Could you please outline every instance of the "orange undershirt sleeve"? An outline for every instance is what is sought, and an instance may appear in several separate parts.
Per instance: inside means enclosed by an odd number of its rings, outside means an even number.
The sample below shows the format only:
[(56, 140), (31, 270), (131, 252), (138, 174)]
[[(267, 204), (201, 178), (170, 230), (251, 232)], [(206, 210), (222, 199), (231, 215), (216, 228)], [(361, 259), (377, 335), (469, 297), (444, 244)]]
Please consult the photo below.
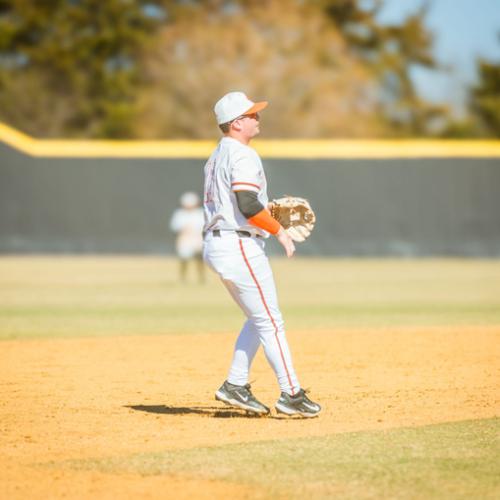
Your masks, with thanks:
[(272, 234), (277, 234), (281, 227), (280, 223), (275, 219), (271, 216), (268, 210), (264, 208), (259, 212), (253, 216), (248, 219), (251, 224), (264, 230)]

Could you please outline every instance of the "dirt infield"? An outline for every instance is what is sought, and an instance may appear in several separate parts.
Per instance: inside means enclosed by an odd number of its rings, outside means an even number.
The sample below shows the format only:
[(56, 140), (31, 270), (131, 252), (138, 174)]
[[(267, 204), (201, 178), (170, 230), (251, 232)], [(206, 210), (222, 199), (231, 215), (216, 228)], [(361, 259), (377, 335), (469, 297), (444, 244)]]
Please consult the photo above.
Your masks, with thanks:
[[(319, 419), (248, 418), (215, 402), (212, 395), (225, 376), (234, 339), (232, 334), (26, 340), (2, 342), (0, 386), (1, 470), (0, 496), (4, 498), (68, 498), (126, 496), (148, 498), (165, 497), (165, 491), (175, 491), (176, 498), (191, 497), (248, 496), (245, 486), (221, 481), (162, 475), (144, 477), (138, 474), (114, 474), (97, 471), (74, 470), (67, 461), (123, 456), (140, 453), (253, 441), (329, 435), (348, 431), (412, 426), (460, 420), (489, 418), (499, 414), (499, 379), (500, 327), (476, 327), (369, 329), (342, 329), (320, 332), (290, 332), (289, 336), (301, 382), (325, 408)], [(261, 351), (253, 369), (254, 391), (263, 402), (272, 405), (278, 395), (276, 383)]]

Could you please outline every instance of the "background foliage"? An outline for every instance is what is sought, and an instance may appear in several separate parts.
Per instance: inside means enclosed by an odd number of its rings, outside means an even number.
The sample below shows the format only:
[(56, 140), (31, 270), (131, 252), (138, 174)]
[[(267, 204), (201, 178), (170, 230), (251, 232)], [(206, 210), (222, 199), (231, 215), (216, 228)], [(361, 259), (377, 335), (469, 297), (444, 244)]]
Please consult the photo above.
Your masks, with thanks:
[(410, 73), (416, 65), (432, 70), (439, 69), (432, 55), (433, 36), (424, 25), (425, 8), (396, 25), (382, 25), (376, 19), (384, 1), (336, 0), (109, 0), (105, 2), (97, 0), (0, 0), (0, 119), (24, 131), (39, 137), (178, 138), (213, 138), (214, 126), (211, 110), (215, 101), (226, 91), (241, 89), (256, 99), (266, 98), (272, 102), (273, 112), (266, 115), (266, 137), (383, 137), (439, 135), (458, 136), (500, 136), (500, 66), (480, 61), (480, 81), (470, 92), (470, 114), (461, 122), (455, 124), (447, 107), (428, 103), (417, 95)]

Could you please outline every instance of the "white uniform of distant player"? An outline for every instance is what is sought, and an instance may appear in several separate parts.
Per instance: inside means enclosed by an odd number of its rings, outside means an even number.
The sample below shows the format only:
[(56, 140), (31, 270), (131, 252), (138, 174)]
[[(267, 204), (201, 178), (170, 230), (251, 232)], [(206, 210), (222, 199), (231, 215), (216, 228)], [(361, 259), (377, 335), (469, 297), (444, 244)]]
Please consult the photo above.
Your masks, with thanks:
[[(273, 274), (267, 257), (264, 252), (265, 240), (270, 234), (250, 224), (238, 208), (235, 192), (239, 190), (254, 191), (264, 207), (268, 202), (266, 177), (258, 154), (250, 147), (230, 137), (223, 137), (207, 162), (205, 168), (204, 205), (206, 233), (203, 256), (208, 265), (221, 277), (222, 281), (247, 318), (237, 341), (227, 381), (238, 386), (247, 385), (250, 367), (258, 348), (262, 343), (267, 358), (275, 373), (282, 391), (294, 396), (300, 388), (293, 366), (284, 328), (284, 324), (278, 304)], [(251, 237), (243, 237), (235, 231), (250, 232)]]
[[(181, 279), (185, 278), (187, 262), (192, 259), (201, 259), (203, 243), (203, 235), (204, 217), (203, 210), (200, 206), (200, 200), (197, 194), (193, 192), (185, 192), (180, 199), (181, 208), (176, 209), (173, 214), (170, 221), (170, 229), (177, 234), (176, 241), (176, 251), (181, 263)], [(203, 279), (203, 271), (199, 268), (200, 279)]]
[(199, 197), (194, 193), (189, 192), (183, 194), (180, 200), (181, 208), (176, 209), (172, 216), (170, 224), (170, 229), (177, 234), (176, 243), (176, 249), (178, 256), (182, 259), (189, 259), (202, 252), (203, 240), (202, 235), (204, 223), (204, 217), (203, 210), (199, 205)]

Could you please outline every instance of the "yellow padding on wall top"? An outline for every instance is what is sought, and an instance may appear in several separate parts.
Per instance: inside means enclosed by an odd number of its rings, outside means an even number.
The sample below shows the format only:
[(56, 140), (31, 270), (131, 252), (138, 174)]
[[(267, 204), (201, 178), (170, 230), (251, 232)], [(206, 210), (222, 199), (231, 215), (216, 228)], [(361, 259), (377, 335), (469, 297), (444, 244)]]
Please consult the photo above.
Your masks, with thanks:
[[(500, 140), (444, 140), (422, 139), (319, 139), (315, 140), (295, 139), (274, 140), (258, 139), (251, 143), (263, 158), (301, 159), (342, 158), (348, 159), (409, 158), (465, 158), (469, 157), (482, 158), (500, 158)], [(216, 140), (97, 140), (49, 139), (37, 139), (27, 135), (0, 122), (0, 141), (32, 157), (106, 158), (207, 158), (215, 147)]]

